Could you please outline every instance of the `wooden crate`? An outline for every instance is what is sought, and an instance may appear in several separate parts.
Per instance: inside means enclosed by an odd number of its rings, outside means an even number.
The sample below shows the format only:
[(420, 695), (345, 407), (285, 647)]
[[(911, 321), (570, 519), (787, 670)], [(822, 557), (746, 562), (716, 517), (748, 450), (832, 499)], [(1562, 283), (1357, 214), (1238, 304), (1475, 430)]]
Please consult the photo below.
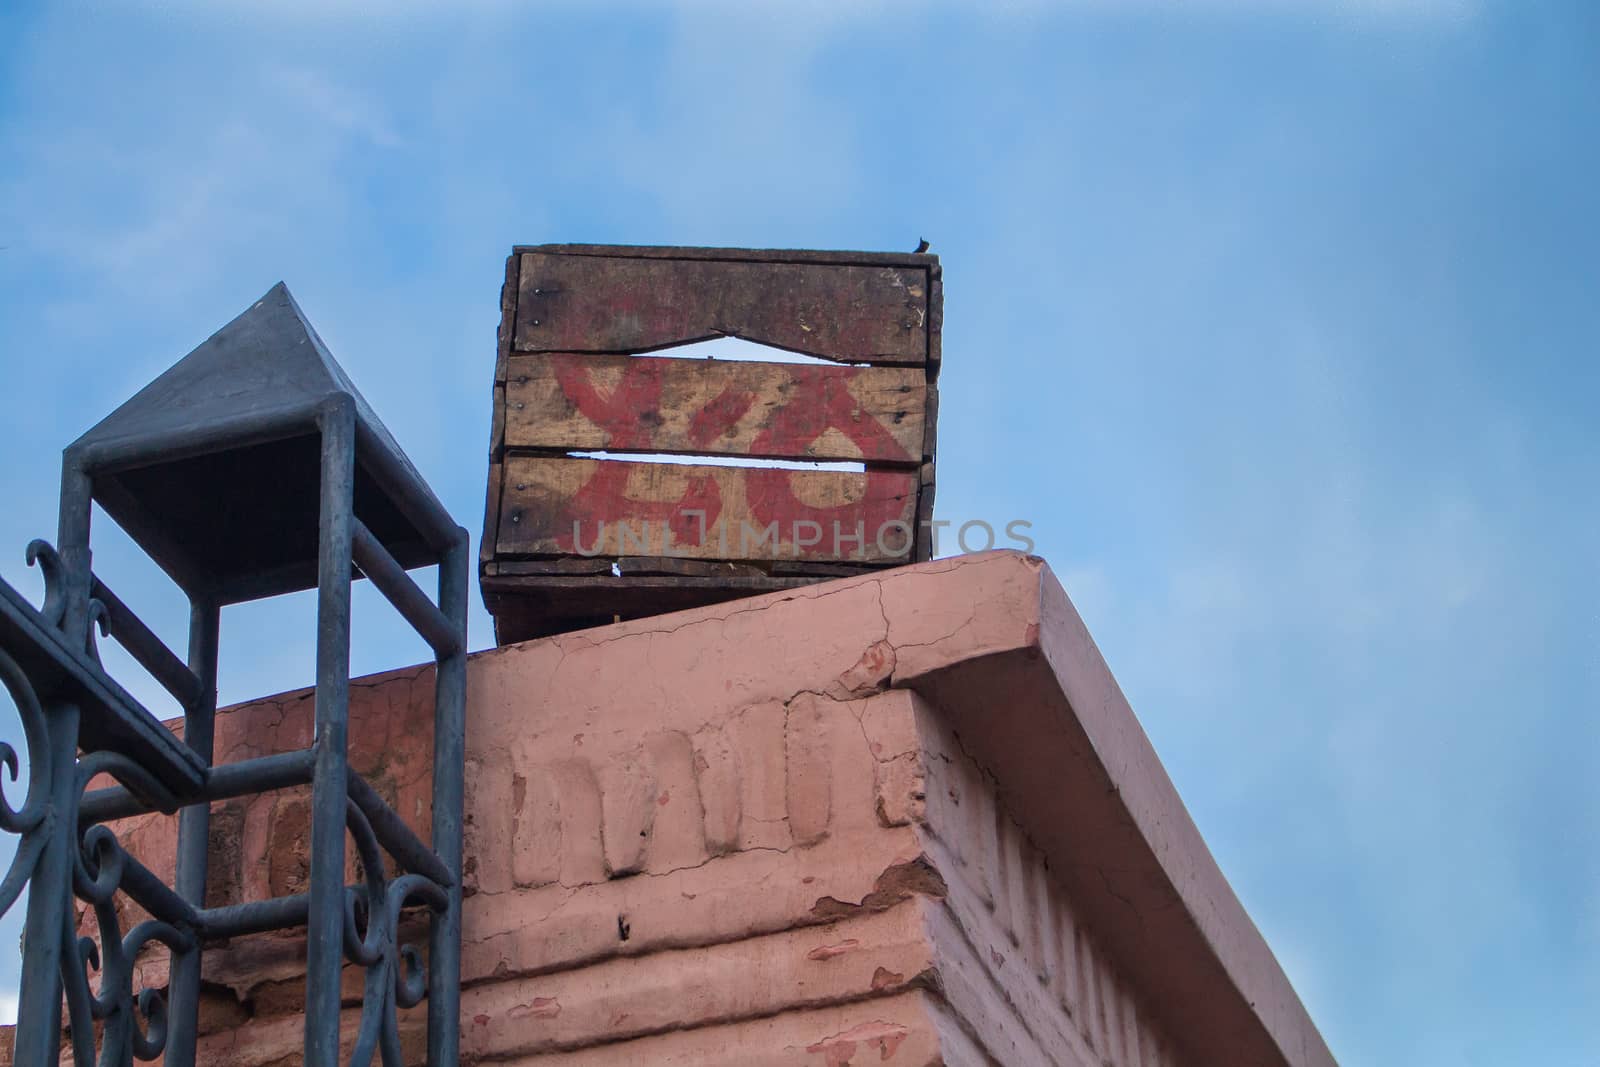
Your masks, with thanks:
[[(507, 262), (494, 393), (491, 457), (480, 565), (481, 588), (501, 644), (928, 559), (933, 495), (942, 286), (937, 256), (918, 254), (566, 245), (516, 247)], [(743, 338), (833, 363), (758, 363), (672, 357), (671, 347), (718, 337)], [(707, 458), (860, 463), (857, 470), (712, 465)]]

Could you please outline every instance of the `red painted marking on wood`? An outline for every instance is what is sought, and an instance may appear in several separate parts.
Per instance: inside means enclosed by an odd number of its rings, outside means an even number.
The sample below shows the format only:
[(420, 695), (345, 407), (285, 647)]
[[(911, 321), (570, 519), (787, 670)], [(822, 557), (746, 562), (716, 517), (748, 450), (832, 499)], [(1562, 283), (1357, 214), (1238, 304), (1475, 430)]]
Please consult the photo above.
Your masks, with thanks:
[(677, 501), (640, 501), (627, 498), (625, 492), (632, 465), (611, 461), (597, 461), (595, 474), (573, 495), (569, 507), (574, 520), (573, 527), (555, 530), (558, 545), (562, 551), (581, 551), (577, 543), (578, 530), (589, 530), (596, 537), (600, 522), (615, 522), (622, 518), (667, 524), (675, 541), (682, 544), (702, 544), (701, 535), (714, 529), (722, 511), (721, 490), (713, 475), (698, 476), (691, 479), (683, 497)]
[(645, 362), (630, 363), (618, 383), (608, 394), (602, 395), (587, 370), (577, 360), (558, 360), (553, 363), (556, 378), (564, 393), (585, 417), (608, 432), (608, 447), (617, 448), (647, 447), (650, 443), (650, 425), (639, 417), (645, 412), (655, 411), (659, 406), (663, 382), (659, 367)]
[(815, 545), (801, 547), (802, 554), (809, 557), (825, 557), (834, 555), (833, 537), (837, 522), (841, 544), (852, 543), (857, 532), (853, 523), (860, 522), (863, 543), (871, 545), (881, 532), (885, 543), (896, 545), (912, 536), (904, 529), (885, 532), (890, 522), (905, 521), (905, 505), (895, 494), (896, 488), (907, 483), (904, 473), (872, 470), (864, 472), (865, 492), (863, 500), (831, 507), (816, 507), (801, 501), (793, 490), (790, 470), (751, 467), (746, 474), (749, 510), (760, 526), (776, 521), (784, 530), (796, 522), (816, 522), (820, 527), (821, 537)]
[[(864, 504), (821, 508), (806, 505), (794, 494), (788, 471), (753, 467), (748, 476), (750, 510), (758, 522), (807, 520), (819, 523), (830, 538), (836, 522), (848, 519), (853, 511), (859, 511), (866, 539), (876, 538), (887, 524), (901, 518), (904, 506), (894, 498), (893, 489), (902, 480), (888, 472), (869, 470), (865, 473), (866, 490)], [(839, 429), (865, 454), (875, 454), (881, 448), (887, 455), (911, 458), (877, 418), (864, 417), (848, 388), (848, 378), (836, 385), (832, 378), (824, 380), (821, 402), (815, 405), (790, 405), (780, 409), (754, 443), (757, 452), (771, 447), (777, 440), (815, 440), (830, 429)], [(831, 554), (832, 544), (824, 541), (828, 549), (813, 554)]]
[(851, 382), (860, 372), (860, 368), (849, 368), (817, 376), (818, 393), (816, 403), (791, 403), (778, 408), (766, 428), (756, 437), (754, 445), (757, 450), (765, 451), (784, 441), (794, 441), (805, 445), (814, 441), (830, 429), (837, 428), (855, 444), (862, 454), (890, 459), (913, 459), (878, 419), (865, 415), (850, 388)]
[[(603, 396), (579, 361), (559, 360), (554, 365), (559, 385), (584, 416), (606, 430), (610, 448), (649, 447), (651, 426), (639, 415), (657, 410), (663, 384), (661, 365), (644, 362), (630, 363), (615, 388)], [(713, 525), (721, 512), (721, 490), (711, 477), (694, 479), (679, 502), (628, 502), (631, 516), (668, 523), (674, 537), (683, 543), (699, 543), (700, 531)], [(628, 475), (627, 468), (600, 462), (593, 477), (574, 496), (571, 507), (580, 524), (619, 517)], [(576, 551), (576, 524), (572, 531), (559, 531), (559, 543), (564, 551)], [(704, 512), (703, 520), (685, 515), (689, 511)]]
[[(789, 470), (750, 467), (745, 475), (751, 516), (762, 526), (776, 521), (785, 530), (797, 521), (818, 523), (821, 533), (818, 543), (801, 549), (805, 557), (834, 557), (833, 532), (839, 528), (842, 543), (851, 543), (858, 522), (865, 542), (882, 537), (910, 542), (910, 531), (885, 532), (891, 522), (904, 521), (905, 505), (895, 492), (905, 483), (903, 473), (866, 470), (864, 501), (820, 508), (802, 502), (794, 492)], [(630, 468), (602, 461), (569, 503), (575, 527), (555, 531), (561, 551), (581, 551), (578, 529), (598, 530), (600, 521), (642, 520), (667, 524), (677, 543), (702, 545), (701, 534), (715, 528), (722, 512), (721, 489), (710, 475), (693, 478), (678, 501), (636, 501), (625, 496)], [(841, 368), (836, 372), (812, 379), (816, 387), (802, 402), (780, 405), (752, 444), (754, 453), (767, 453), (788, 442), (802, 449), (833, 429), (845, 435), (863, 454), (912, 459), (881, 421), (864, 413), (849, 387), (858, 368)], [(640, 416), (659, 410), (664, 383), (662, 363), (645, 360), (628, 364), (614, 388), (602, 393), (580, 359), (557, 359), (552, 363), (559, 387), (580, 413), (605, 431), (608, 448), (647, 448), (651, 447), (654, 421)], [(757, 397), (732, 385), (691, 417), (690, 438), (702, 447), (735, 425), (749, 410)]]
[(698, 446), (703, 447), (733, 428), (748, 411), (755, 398), (755, 394), (730, 385), (708, 404), (695, 413), (691, 420), (689, 434), (691, 441)]

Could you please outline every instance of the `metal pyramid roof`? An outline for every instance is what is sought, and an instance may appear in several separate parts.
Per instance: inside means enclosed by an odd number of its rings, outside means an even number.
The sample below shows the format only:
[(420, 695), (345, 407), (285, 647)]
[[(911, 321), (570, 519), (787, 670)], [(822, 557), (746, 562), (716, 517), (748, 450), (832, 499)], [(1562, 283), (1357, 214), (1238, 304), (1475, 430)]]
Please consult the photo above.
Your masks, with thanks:
[(312, 327), (282, 282), (106, 417), (66, 449), (68, 462), (91, 476), (93, 498), (187, 591), (203, 589), (227, 602), (311, 587), (316, 580), (320, 467), (317, 413), (323, 400), (344, 395), (353, 403), (356, 427), (354, 501), (355, 513), (406, 567), (434, 561), (456, 531), (452, 521)]
[(207, 339), (74, 442), (71, 452), (92, 444), (153, 439), (214, 423), (221, 423), (264, 410), (313, 403), (326, 396), (344, 392), (355, 400), (358, 418), (380, 439), (382, 445), (403, 458), (401, 450), (324, 344), (281, 280), (253, 305)]

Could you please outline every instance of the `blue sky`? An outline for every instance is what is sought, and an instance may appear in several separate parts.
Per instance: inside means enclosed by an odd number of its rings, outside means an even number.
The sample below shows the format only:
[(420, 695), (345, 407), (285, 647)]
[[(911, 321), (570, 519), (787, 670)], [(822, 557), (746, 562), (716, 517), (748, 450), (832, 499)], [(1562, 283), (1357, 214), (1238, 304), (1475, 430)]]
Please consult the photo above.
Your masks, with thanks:
[[(392, 4), (382, 23), (356, 17), (353, 4), (289, 3), (7, 6), (0, 18), (0, 430), (6, 504), (0, 511), (0, 575), (37, 596), (22, 546), (54, 528), (58, 449), (281, 278), (448, 506), (476, 535), (482, 509), (498, 289), (508, 247), (547, 240), (910, 250), (924, 236), (943, 258), (947, 288), (939, 484), (940, 518), (1031, 519), (1036, 540), (1085, 616), (1214, 852), (1343, 1063), (1416, 1065), (1600, 1063), (1600, 645), (1596, 405), (1600, 398), (1600, 6), (1468, 0), (1164, 0), (959, 4)], [(309, 681), (311, 604), (303, 598), (229, 610), (222, 695), (235, 700)], [(183, 621), (177, 595), (102, 525), (96, 565), (179, 648)], [(363, 672), (423, 659), (422, 648), (364, 594), (352, 658)], [(15, 983), (16, 959), (2, 954), (0, 990)], [(475, 597), (475, 645), (491, 640)]]

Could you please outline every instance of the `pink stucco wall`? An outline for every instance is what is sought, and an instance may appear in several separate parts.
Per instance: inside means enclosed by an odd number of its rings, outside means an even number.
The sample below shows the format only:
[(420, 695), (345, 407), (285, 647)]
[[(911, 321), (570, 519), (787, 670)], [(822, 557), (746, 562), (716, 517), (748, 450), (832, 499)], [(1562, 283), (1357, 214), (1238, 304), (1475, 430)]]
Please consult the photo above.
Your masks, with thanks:
[[(1027, 1065), (1332, 1064), (1331, 1057), (1281, 970), (1223, 879), (1064, 592), (1037, 558), (993, 552), (501, 648), (472, 658), (469, 677), (467, 892), (464, 919), (463, 1058), (535, 1065), (984, 1064)], [(207, 954), (205, 1064), (252, 1067), (298, 1062), (300, 940), (282, 935), (244, 939)], [(425, 668), (368, 678), (352, 687), (353, 762), (425, 834), (432, 688)], [(297, 791), (216, 806), (213, 904), (303, 890), (305, 795)], [(230, 760), (308, 744), (310, 694), (294, 693), (230, 709), (219, 718), (218, 752)], [(176, 821), (155, 816), (118, 827), (126, 844), (153, 868), (169, 867)], [(353, 1028), (360, 974), (348, 973)], [(164, 982), (161, 960), (149, 961), (145, 981)]]

